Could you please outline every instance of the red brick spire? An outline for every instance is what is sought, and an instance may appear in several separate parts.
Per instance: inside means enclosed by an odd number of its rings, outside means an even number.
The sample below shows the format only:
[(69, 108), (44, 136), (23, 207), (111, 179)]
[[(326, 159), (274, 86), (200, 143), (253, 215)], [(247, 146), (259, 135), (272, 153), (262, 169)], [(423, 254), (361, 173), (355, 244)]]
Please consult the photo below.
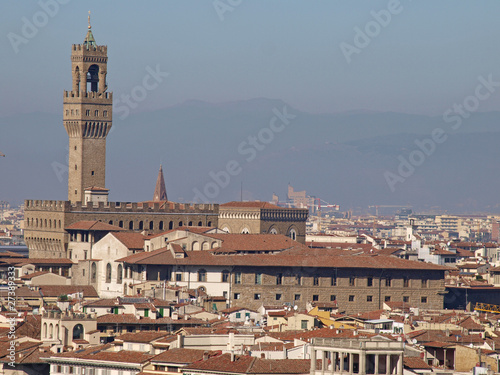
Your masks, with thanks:
[(162, 201), (167, 201), (167, 195), (164, 178), (162, 167), (160, 164), (160, 167), (156, 184), (155, 188), (153, 201), (157, 202)]

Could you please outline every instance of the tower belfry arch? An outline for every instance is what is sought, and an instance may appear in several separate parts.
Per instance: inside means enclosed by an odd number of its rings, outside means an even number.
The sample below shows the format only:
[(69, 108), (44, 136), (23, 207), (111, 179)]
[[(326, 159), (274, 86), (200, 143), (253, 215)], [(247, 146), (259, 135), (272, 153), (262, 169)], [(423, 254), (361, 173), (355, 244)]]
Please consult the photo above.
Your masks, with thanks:
[(72, 90), (64, 92), (63, 109), (63, 122), (69, 137), (68, 200), (72, 202), (84, 201), (85, 190), (91, 188), (105, 188), (106, 140), (112, 125), (112, 93), (107, 92), (106, 76), (107, 72), (107, 46), (101, 46), (97, 44), (92, 31), (89, 13), (87, 34), (82, 44), (73, 45), (71, 54)]

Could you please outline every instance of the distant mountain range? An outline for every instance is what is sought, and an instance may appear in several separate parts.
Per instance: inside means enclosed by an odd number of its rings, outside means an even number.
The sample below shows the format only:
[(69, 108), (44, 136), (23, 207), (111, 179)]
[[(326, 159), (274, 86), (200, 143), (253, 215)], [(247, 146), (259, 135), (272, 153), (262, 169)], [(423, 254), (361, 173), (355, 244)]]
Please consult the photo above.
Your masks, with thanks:
[[(313, 114), (302, 112), (281, 101), (263, 98), (218, 104), (194, 101), (156, 111), (136, 113), (122, 120), (116, 116), (107, 144), (107, 187), (111, 189), (110, 199), (114, 201), (138, 201), (152, 199), (159, 165), (163, 164), (169, 200), (190, 202), (199, 190), (209, 201), (222, 202), (240, 199), (242, 185), (244, 199), (270, 200), (274, 191), (285, 201), (287, 184), (331, 203), (341, 204), (341, 210), (367, 211), (369, 205), (411, 205), (416, 211), (446, 210), (451, 213), (500, 212), (498, 193), (500, 185), (500, 127), (500, 112), (475, 113), (455, 132), (442, 118), (398, 113), (381, 113), (366, 111), (353, 111), (335, 114)], [(68, 142), (61, 115), (34, 113), (0, 119), (0, 151), (7, 156), (0, 159), (0, 199), (19, 205), (24, 199), (67, 199), (66, 165)], [(429, 139), (436, 128), (444, 129), (446, 142), (435, 144), (435, 151), (429, 144), (425, 154), (414, 142)], [(397, 168), (411, 157), (417, 166), (400, 174)]]

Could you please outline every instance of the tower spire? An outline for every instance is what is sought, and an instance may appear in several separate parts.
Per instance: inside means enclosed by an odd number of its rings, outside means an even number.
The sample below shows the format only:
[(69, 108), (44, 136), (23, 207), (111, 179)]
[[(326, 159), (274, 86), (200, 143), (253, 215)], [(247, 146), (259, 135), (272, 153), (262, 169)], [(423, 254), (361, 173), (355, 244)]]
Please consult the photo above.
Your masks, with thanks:
[(154, 194), (153, 201), (156, 202), (163, 201), (167, 201), (167, 194), (166, 190), (162, 165), (160, 165), (160, 167), (156, 184)]
[(88, 15), (88, 31), (87, 33), (83, 44), (88, 47), (91, 46), (95, 46), (97, 45), (92, 32), (91, 27), (90, 16), (91, 12), (89, 10)]

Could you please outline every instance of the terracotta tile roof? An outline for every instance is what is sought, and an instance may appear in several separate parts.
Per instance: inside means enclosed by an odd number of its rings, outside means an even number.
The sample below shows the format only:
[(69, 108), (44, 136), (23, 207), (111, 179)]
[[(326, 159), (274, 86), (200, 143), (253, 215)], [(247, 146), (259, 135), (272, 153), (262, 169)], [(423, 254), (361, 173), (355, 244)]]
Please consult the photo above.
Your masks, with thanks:
[(202, 320), (193, 318), (185, 320), (183, 319), (174, 320), (168, 317), (161, 318), (157, 319), (145, 318), (138, 318), (133, 314), (108, 314), (97, 317), (97, 324), (150, 324), (154, 325), (165, 324), (176, 324), (180, 325), (184, 324), (191, 325), (206, 325), (206, 322)]
[(44, 297), (57, 297), (61, 295), (65, 295), (78, 293), (82, 293), (84, 298), (97, 298), (99, 297), (94, 287), (90, 286), (66, 285), (40, 285), (38, 289), (42, 291)]
[(411, 369), (432, 369), (432, 367), (428, 365), (425, 361), (418, 357), (412, 357), (404, 356), (403, 361), (404, 367)]
[(209, 357), (213, 357), (221, 354), (221, 351), (210, 351), (208, 352), (204, 350), (198, 349), (177, 348), (173, 348), (162, 353), (151, 359), (151, 361), (157, 363), (155, 362), (178, 364), (190, 364), (194, 362), (202, 360), (205, 352)]
[(179, 231), (186, 231), (194, 233), (201, 234), (205, 233), (209, 231), (214, 230), (214, 227), (210, 227), (186, 226), (182, 226), (167, 231), (155, 234), (149, 235), (148, 238), (149, 239), (163, 236), (167, 234)]
[(111, 232), (118, 231), (124, 231), (125, 229), (99, 221), (80, 221), (70, 225), (64, 228), (67, 230), (77, 230), (100, 231), (107, 231)]
[(70, 259), (64, 258), (46, 258), (48, 259), (42, 258), (21, 258), (18, 263), (16, 261), (16, 265), (27, 264), (39, 265), (43, 264), (44, 265), (57, 265), (70, 266), (74, 264)]
[(185, 370), (190, 370), (212, 372), (229, 372), (235, 374), (309, 374), (310, 368), (310, 360), (292, 359), (280, 360), (264, 359), (247, 356), (243, 356), (235, 355), (234, 361), (231, 361), (231, 354), (225, 354), (194, 363), (186, 367)]
[(41, 315), (27, 315), (23, 321), (19, 323), (16, 328), (16, 334), (18, 337), (22, 336), (26, 336), (35, 339), (39, 340), (41, 337)]
[(211, 250), (217, 252), (224, 251), (230, 252), (237, 251), (281, 251), (287, 249), (308, 249), (305, 245), (300, 244), (288, 237), (283, 235), (263, 234), (233, 234), (213, 233), (205, 236), (223, 241), (220, 248)]
[(466, 318), (457, 324), (461, 327), (470, 330), (476, 330), (484, 331), (484, 327), (482, 325), (475, 322), (474, 321), (471, 317), (468, 317)]
[(449, 270), (448, 267), (427, 263), (402, 259), (396, 257), (375, 255), (340, 256), (328, 254), (329, 250), (317, 249), (310, 249), (305, 246), (301, 249), (283, 251), (277, 254), (250, 254), (229, 256), (225, 255), (215, 255), (208, 251), (187, 251), (185, 258), (174, 258), (169, 250), (164, 248), (143, 254), (135, 254), (117, 260), (135, 264), (178, 265), (199, 265), (242, 266), (279, 267), (287, 267), (299, 265), (303, 267), (334, 268), (352, 268), (414, 270), (431, 270), (442, 271)]
[(112, 298), (110, 299), (101, 299), (84, 303), (83, 306), (88, 307), (122, 307), (124, 306), (120, 304), (116, 298)]
[(166, 336), (170, 336), (170, 333), (163, 331), (143, 331), (135, 333), (128, 333), (115, 337), (115, 340), (120, 340), (124, 342), (145, 343), (150, 343)]
[(219, 311), (224, 314), (228, 314), (239, 311), (244, 310), (255, 312), (257, 311), (244, 307), (235, 306), (233, 307), (229, 308)]
[(116, 232), (111, 234), (116, 238), (122, 243), (129, 249), (134, 250), (143, 250), (144, 246), (144, 239), (147, 237), (140, 233), (130, 232)]
[(255, 208), (276, 209), (287, 209), (267, 202), (254, 201), (248, 202), (235, 201), (232, 201), (222, 204), (220, 204), (219, 207), (226, 208)]
[(24, 280), (30, 280), (35, 277), (38, 276), (46, 274), (50, 274), (49, 273), (48, 271), (38, 271), (30, 274), (21, 276), (21, 279)]
[(106, 345), (93, 346), (77, 352), (70, 352), (50, 355), (50, 358), (66, 358), (70, 359), (74, 358), (82, 360), (88, 360), (110, 362), (122, 362), (138, 364), (142, 364), (147, 362), (155, 356), (141, 352), (121, 350), (119, 352), (105, 350), (110, 348), (109, 344)]

